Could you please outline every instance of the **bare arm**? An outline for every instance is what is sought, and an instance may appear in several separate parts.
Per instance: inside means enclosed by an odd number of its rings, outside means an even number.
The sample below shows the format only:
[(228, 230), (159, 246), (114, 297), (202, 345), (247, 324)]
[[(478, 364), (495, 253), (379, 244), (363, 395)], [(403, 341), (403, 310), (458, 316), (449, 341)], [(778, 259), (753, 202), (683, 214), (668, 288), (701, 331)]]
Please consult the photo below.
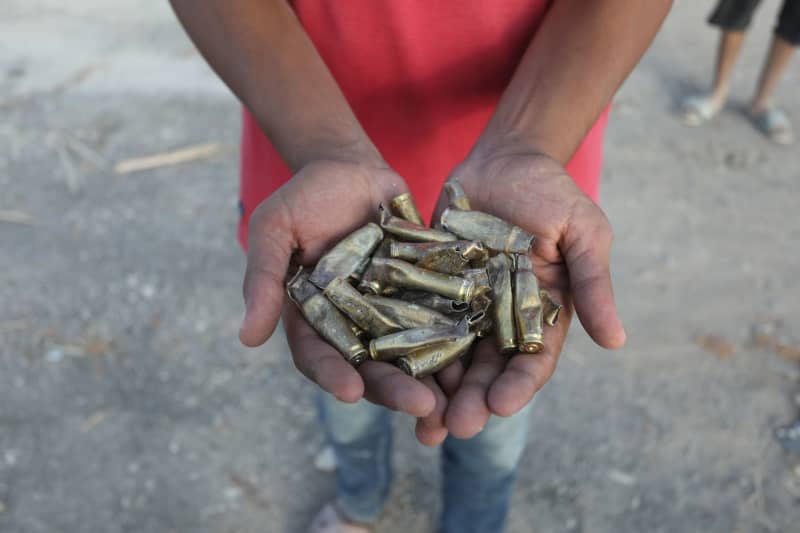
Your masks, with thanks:
[(467, 159), (450, 176), (461, 181), (474, 207), (509, 219), (538, 237), (532, 253), (539, 283), (567, 306), (557, 327), (545, 330), (545, 349), (539, 354), (517, 354), (509, 360), (498, 354), (490, 343), (481, 343), (447, 407), (446, 425), (451, 434), (465, 439), (479, 432), (492, 412), (505, 417), (522, 409), (553, 374), (568, 330), (573, 304), (586, 331), (599, 345), (609, 349), (623, 346), (626, 336), (615, 306), (609, 264), (612, 230), (601, 209), (579, 190), (563, 168), (597, 118), (647, 48), (671, 6), (670, 0), (555, 0), (520, 63), (493, 116)]
[(341, 160), (345, 158), (381, 165), (383, 160), (361, 127), (338, 86), (293, 12), (284, 0), (171, 0), (172, 6), (186, 30), (210, 65), (250, 111), (293, 171), (314, 160)]
[[(386, 363), (366, 362), (356, 370), (314, 332), (292, 305), (284, 305), (284, 281), (291, 258), (310, 268), (332, 244), (373, 217), (377, 205), (408, 189), (400, 176), (390, 170), (365, 133), (332, 76), (285, 0), (171, 0), (175, 12), (210, 65), (254, 115), (257, 121), (292, 170), (293, 178), (260, 204), (250, 216), (247, 265), (244, 281), (245, 312), (239, 337), (246, 346), (259, 346), (272, 335), (281, 314), (295, 366), (308, 378), (343, 401), (352, 402), (363, 398), (415, 416), (425, 416), (445, 400), (435, 381), (419, 382)], [(445, 433), (441, 421), (432, 423), (437, 434)]]
[(672, 0), (555, 0), (522, 59), (489, 124), (478, 143), (477, 150), (487, 155), (494, 151), (531, 151), (547, 155), (565, 165), (589, 129), (650, 44), (672, 4)]

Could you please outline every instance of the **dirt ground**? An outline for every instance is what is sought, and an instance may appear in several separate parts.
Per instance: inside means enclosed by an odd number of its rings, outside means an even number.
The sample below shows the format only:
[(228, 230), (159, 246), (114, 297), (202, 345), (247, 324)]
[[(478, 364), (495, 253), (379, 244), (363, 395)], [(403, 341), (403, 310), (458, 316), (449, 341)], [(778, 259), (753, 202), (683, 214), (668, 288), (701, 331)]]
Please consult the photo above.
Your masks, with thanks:
[[(0, 531), (9, 533), (226, 532), (301, 532), (314, 511), (334, 493), (333, 477), (313, 465), (322, 444), (312, 403), (314, 388), (295, 372), (280, 334), (262, 349), (246, 350), (237, 341), (243, 257), (233, 238), (237, 215), (238, 105), (206, 67), (175, 22), (165, 2), (77, 0), (72, 2), (5, 0), (0, 33)], [(617, 97), (608, 134), (603, 204), (617, 232), (613, 263), (618, 299), (630, 338), (627, 348), (611, 353), (597, 348), (575, 327), (556, 376), (540, 395), (509, 523), (509, 532), (800, 532), (800, 462), (772, 441), (771, 428), (797, 417), (800, 337), (800, 217), (800, 147), (776, 148), (755, 132), (741, 112), (758, 74), (778, 2), (765, 1), (737, 69), (731, 107), (706, 128), (686, 129), (674, 117), (677, 98), (707, 84), (717, 35), (703, 23), (712, 2), (679, 2), (649, 53)], [(397, 416), (396, 483), (380, 531), (433, 531), (438, 505), (437, 451), (414, 442), (412, 420)], [(112, 170), (120, 160), (202, 143), (219, 143), (214, 155), (185, 164), (121, 174)], [(800, 64), (795, 57), (777, 98), (800, 130)]]

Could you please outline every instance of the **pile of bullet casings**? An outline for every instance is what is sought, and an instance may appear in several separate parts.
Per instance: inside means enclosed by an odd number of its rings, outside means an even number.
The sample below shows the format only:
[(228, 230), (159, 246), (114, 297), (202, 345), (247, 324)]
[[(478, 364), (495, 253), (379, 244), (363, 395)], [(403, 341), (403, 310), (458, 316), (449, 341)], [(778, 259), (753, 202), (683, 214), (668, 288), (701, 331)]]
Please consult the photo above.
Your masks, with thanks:
[(438, 371), (465, 354), (476, 339), (492, 335), (501, 354), (536, 353), (543, 349), (543, 325), (555, 325), (562, 307), (551, 299), (547, 291), (539, 290), (529, 255), (535, 237), (493, 215), (470, 210), (469, 202), (457, 180), (445, 183), (450, 206), (442, 213), (438, 229), (425, 227), (409, 193), (398, 196), (390, 202), (392, 214), (380, 205), (380, 225), (370, 223), (347, 236), (322, 257), (310, 275), (301, 268), (287, 284), (288, 294), (311, 326), (355, 367), (368, 359), (393, 363), (412, 377), (423, 377)]

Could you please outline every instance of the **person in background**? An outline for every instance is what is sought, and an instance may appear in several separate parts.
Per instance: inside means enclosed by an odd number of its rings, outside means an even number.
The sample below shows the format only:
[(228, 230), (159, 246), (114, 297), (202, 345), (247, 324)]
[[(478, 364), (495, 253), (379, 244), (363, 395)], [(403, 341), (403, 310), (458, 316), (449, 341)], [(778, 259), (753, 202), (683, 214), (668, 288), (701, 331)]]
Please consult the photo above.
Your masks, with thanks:
[[(794, 49), (800, 42), (800, 0), (783, 0), (773, 38), (754, 94), (746, 113), (758, 130), (774, 142), (787, 145), (794, 141), (792, 126), (787, 116), (772, 104), (772, 96), (780, 78), (793, 55)], [(715, 72), (711, 92), (707, 94), (689, 96), (681, 103), (684, 122), (692, 127), (703, 124), (715, 116), (723, 107), (729, 94), (731, 74), (753, 14), (761, 0), (720, 0), (709, 19), (709, 23), (721, 29)]]
[[(584, 328), (599, 345), (611, 349), (624, 345), (625, 334), (614, 304), (609, 265), (612, 230), (597, 203), (604, 127), (610, 100), (651, 42), (671, 4), (670, 0), (448, 0), (294, 0), (171, 0), (178, 17), (206, 60), (245, 105), (242, 141), (240, 240), (248, 251), (244, 285), (245, 312), (239, 338), (247, 346), (260, 346), (272, 335), (281, 316), (295, 366), (325, 392), (319, 399), (322, 426), (337, 458), (337, 501), (324, 507), (310, 526), (313, 533), (356, 533), (368, 531), (381, 514), (391, 482), (391, 409), (417, 417), (416, 436), (424, 445), (442, 445), (443, 501), (440, 530), (446, 533), (497, 533), (502, 531), (527, 432), (527, 416), (533, 396), (553, 374), (574, 306)], [(474, 208), (500, 216), (537, 236), (532, 257), (542, 287), (567, 306), (557, 327), (548, 329), (544, 353), (501, 356), (490, 341), (476, 345), (468, 368), (459, 361), (421, 382), (388, 363), (368, 361), (354, 369), (310, 328), (293, 305), (286, 305), (284, 284), (290, 264), (312, 266), (332, 244), (375, 217), (376, 205), (410, 189), (425, 220), (430, 220), (444, 180), (457, 177)]]

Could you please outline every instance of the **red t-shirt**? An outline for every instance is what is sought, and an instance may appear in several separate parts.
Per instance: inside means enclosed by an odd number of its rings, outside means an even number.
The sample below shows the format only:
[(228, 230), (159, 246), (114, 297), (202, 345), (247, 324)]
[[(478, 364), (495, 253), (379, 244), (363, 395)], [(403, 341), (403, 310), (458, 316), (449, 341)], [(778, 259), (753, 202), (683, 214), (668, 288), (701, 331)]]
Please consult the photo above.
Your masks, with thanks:
[[(364, 129), (389, 164), (406, 180), (423, 217), (429, 220), (445, 177), (468, 153), (488, 121), (502, 93), (550, 4), (545, 0), (470, 0), (448, 1), (418, 0), (297, 0), (292, 4), (301, 22), (343, 92)], [(248, 111), (244, 111), (241, 160), (241, 197), (242, 217), (239, 229), (239, 241), (246, 247), (248, 218), (253, 209), (292, 175)], [(597, 200), (602, 157), (602, 139), (607, 117), (604, 111), (566, 168), (584, 193)]]

